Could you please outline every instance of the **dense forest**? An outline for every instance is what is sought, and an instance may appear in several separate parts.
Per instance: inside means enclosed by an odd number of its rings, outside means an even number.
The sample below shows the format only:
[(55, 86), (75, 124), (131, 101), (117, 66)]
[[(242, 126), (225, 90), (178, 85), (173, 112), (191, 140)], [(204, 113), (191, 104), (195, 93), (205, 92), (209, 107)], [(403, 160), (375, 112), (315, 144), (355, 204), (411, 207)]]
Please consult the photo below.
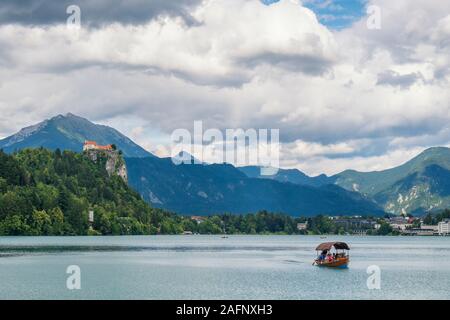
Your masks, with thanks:
[[(255, 214), (235, 216), (229, 215), (206, 217), (200, 224), (190, 218), (177, 215), (158, 209), (152, 208), (118, 176), (113, 175), (109, 176), (105, 168), (106, 158), (100, 158), (95, 162), (83, 154), (68, 151), (40, 149), (25, 149), (10, 155), (0, 151), (0, 235), (86, 235), (90, 234), (113, 235), (166, 234), (180, 234), (186, 231), (203, 234), (233, 233), (282, 233), (289, 234), (296, 233), (296, 219), (285, 215), (262, 212)], [(88, 211), (93, 209), (95, 218), (91, 226), (88, 221)]]
[[(178, 224), (177, 217), (161, 210), (150, 208), (141, 198), (139, 194), (130, 189), (120, 177), (114, 175), (110, 177), (105, 169), (106, 157), (95, 162), (81, 154), (68, 151), (62, 152), (58, 150), (54, 152), (41, 148), (39, 149), (26, 149), (11, 155), (0, 152), (0, 234), (5, 235), (83, 235), (91, 233), (120, 235), (125, 234), (150, 234), (176, 231), (172, 226)], [(88, 213), (90, 209), (94, 211), (95, 221), (91, 229), (88, 222)]]

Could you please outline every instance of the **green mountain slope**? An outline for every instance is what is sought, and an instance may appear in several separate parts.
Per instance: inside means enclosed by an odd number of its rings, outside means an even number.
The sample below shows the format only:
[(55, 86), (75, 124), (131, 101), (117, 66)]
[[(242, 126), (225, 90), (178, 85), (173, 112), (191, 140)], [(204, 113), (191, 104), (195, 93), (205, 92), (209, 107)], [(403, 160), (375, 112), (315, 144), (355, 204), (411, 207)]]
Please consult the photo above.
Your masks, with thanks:
[(35, 125), (22, 129), (17, 133), (0, 141), (0, 149), (3, 149), (7, 153), (31, 147), (42, 147), (54, 150), (58, 148), (62, 150), (69, 150), (77, 152), (82, 151), (82, 147), (85, 140), (93, 140), (100, 144), (114, 144), (122, 151), (125, 156), (136, 157), (143, 157), (152, 156), (152, 154), (146, 151), (131, 140), (116, 130), (107, 126), (95, 124), (81, 117), (69, 113), (65, 116), (59, 115)]
[(332, 177), (334, 183), (348, 190), (357, 191), (366, 196), (374, 198), (388, 212), (399, 214), (402, 213), (420, 213), (430, 210), (447, 208), (450, 204), (446, 198), (446, 194), (448, 190), (448, 185), (445, 180), (450, 169), (450, 149), (442, 147), (434, 147), (426, 150), (411, 160), (400, 166), (387, 170), (375, 172), (368, 172), (346, 171)]
[(437, 165), (430, 165), (421, 170), (417, 171), (398, 181), (388, 188), (376, 194), (373, 198), (379, 203), (384, 204), (386, 211), (394, 213), (413, 213), (421, 214), (425, 212), (434, 211), (442, 209), (450, 208), (450, 171)]

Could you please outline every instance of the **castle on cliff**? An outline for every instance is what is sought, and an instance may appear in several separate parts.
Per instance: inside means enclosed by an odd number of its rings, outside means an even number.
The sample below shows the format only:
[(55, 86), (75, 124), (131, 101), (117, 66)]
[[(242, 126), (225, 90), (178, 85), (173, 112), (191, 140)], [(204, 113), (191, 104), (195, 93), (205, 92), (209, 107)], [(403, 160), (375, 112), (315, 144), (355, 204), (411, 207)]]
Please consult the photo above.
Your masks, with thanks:
[(101, 159), (105, 159), (105, 168), (109, 176), (116, 175), (122, 178), (125, 183), (128, 181), (127, 170), (125, 162), (121, 155), (120, 151), (116, 150), (115, 146), (110, 144), (104, 146), (98, 145), (95, 141), (91, 141), (85, 140), (83, 147), (83, 151), (90, 160), (97, 162)]
[(107, 145), (103, 146), (99, 145), (94, 141), (89, 141), (87, 139), (84, 143), (83, 147), (83, 151), (93, 150), (112, 151), (113, 149), (112, 145)]

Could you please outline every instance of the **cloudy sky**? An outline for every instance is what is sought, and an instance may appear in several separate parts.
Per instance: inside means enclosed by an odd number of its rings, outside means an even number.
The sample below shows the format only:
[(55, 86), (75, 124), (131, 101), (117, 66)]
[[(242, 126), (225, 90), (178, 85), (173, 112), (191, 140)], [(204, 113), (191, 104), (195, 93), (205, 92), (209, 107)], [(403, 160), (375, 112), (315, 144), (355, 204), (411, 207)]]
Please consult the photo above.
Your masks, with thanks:
[[(193, 0), (129, 0), (70, 1), (26, 0), (22, 1), (2, 0), (0, 4), (0, 138), (10, 135), (22, 128), (58, 114), (71, 112), (96, 122), (113, 126), (149, 150), (166, 156), (170, 134), (177, 128), (192, 129), (194, 120), (202, 120), (206, 128), (279, 128), (282, 145), (281, 167), (296, 167), (309, 174), (334, 173), (350, 168), (366, 171), (383, 169), (402, 163), (427, 147), (450, 144), (450, 2), (441, 0)], [(73, 3), (81, 8), (81, 29), (68, 27), (66, 8)], [(380, 9), (379, 22), (374, 9)]]

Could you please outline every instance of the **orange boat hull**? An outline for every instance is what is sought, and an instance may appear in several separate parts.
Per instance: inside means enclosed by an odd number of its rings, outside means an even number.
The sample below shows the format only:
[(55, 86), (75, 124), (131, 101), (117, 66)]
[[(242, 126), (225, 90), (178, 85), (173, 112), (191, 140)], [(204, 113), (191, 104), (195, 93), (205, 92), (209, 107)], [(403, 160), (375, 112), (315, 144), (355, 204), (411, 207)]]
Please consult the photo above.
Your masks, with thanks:
[(322, 262), (316, 261), (316, 265), (323, 267), (336, 268), (347, 268), (350, 261), (351, 260), (347, 257), (343, 258), (339, 258), (330, 262), (324, 261)]

